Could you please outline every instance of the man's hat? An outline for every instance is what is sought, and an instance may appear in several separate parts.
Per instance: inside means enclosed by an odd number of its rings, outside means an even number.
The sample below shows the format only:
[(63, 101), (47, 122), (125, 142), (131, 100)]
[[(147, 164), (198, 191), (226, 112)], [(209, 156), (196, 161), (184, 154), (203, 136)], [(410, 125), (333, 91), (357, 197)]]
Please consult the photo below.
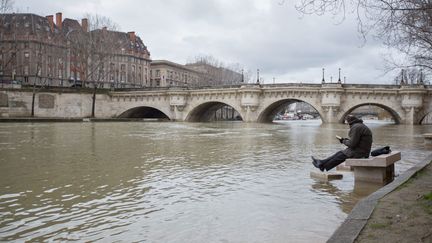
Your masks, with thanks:
[(353, 123), (357, 121), (361, 121), (359, 119), (352, 115), (348, 115), (346, 118), (347, 123), (351, 125)]

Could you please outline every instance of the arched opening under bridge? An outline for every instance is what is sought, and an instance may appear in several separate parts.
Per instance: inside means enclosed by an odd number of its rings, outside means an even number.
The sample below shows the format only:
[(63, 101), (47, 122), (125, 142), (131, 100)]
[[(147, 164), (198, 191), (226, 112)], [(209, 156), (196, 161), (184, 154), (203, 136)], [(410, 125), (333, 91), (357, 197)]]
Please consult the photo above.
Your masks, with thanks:
[(224, 121), (243, 121), (243, 119), (238, 111), (231, 106), (227, 104), (220, 102), (207, 102), (196, 107), (189, 113), (185, 120), (191, 122), (203, 122)]
[(141, 106), (142, 107), (138, 107), (132, 108), (124, 112), (117, 117), (120, 118), (134, 118), (153, 119), (170, 120), (170, 119), (166, 114), (159, 110), (153, 107)]
[(383, 123), (398, 124), (401, 122), (401, 118), (398, 113), (391, 108), (387, 106), (381, 104), (373, 103), (365, 103), (354, 106), (347, 111), (343, 115), (339, 121), (340, 123), (344, 123), (347, 115), (353, 115), (361, 119), (366, 123)]
[(432, 125), (432, 111), (430, 112), (429, 112), (425, 115), (422, 117), (421, 118), (419, 124), (422, 125)]
[(301, 100), (295, 99), (284, 99), (279, 101), (275, 102), (270, 105), (260, 114), (258, 118), (258, 122), (263, 122), (267, 123), (274, 122), (278, 123), (282, 122), (295, 120), (299, 121), (303, 121), (310, 120), (322, 122), (320, 113), (313, 106), (308, 103)]

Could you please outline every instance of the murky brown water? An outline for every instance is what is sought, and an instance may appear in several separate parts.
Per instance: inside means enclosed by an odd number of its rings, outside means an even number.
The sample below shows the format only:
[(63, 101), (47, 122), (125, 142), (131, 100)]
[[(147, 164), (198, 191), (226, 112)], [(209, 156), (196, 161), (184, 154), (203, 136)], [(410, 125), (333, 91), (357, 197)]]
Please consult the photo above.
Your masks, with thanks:
[[(309, 178), (309, 172), (313, 169), (310, 158), (311, 154), (324, 157), (343, 147), (335, 140), (334, 135), (347, 135), (347, 125), (323, 125), (315, 121), (275, 124), (211, 123), (8, 123), (0, 124), (0, 241), (49, 240), (69, 241), (74, 240), (87, 241), (208, 242), (324, 242), (345, 218), (357, 200), (369, 192), (354, 187), (353, 176), (347, 172), (342, 180), (325, 183)], [(370, 124), (374, 134), (374, 146), (389, 144), (395, 150), (403, 150), (403, 161), (397, 165), (397, 173), (402, 172), (426, 156), (429, 152), (423, 144), (422, 133), (432, 132), (432, 126), (405, 126)]]

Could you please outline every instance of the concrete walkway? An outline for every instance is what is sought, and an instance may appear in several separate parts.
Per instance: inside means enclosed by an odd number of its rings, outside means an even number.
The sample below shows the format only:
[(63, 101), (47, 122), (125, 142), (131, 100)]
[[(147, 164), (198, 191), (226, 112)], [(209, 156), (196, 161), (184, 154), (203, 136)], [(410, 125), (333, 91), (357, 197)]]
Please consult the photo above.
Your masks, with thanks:
[(423, 161), (408, 170), (398, 177), (391, 183), (375, 192), (366, 198), (361, 200), (354, 208), (343, 223), (334, 233), (328, 241), (332, 243), (337, 242), (351, 243), (352, 242), (432, 242), (432, 153)]

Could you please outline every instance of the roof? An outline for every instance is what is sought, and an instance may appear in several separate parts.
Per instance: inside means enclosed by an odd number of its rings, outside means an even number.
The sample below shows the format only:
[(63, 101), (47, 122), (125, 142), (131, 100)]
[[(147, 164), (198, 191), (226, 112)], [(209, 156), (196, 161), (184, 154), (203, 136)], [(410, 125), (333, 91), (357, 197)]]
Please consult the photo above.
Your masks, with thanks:
[[(48, 18), (33, 14), (27, 13), (25, 14), (0, 14), (0, 34), (10, 35), (15, 32), (19, 36), (35, 35), (42, 40), (51, 39), (65, 40), (68, 34), (73, 30), (78, 30), (82, 33), (85, 33), (78, 21), (74, 19), (66, 18), (62, 21), (62, 31), (54, 23), (52, 32), (48, 19)], [(131, 51), (141, 53), (145, 58), (149, 58), (150, 53), (140, 37), (136, 36), (134, 41), (130, 40), (128, 33), (115, 31), (107, 31), (108, 38), (113, 38), (117, 43), (120, 50), (124, 49), (129, 52)], [(102, 33), (102, 29), (93, 30), (92, 32), (97, 34)], [(112, 51), (118, 51), (117, 49)]]
[(54, 25), (53, 31), (52, 32), (47, 18), (34, 14), (24, 13), (26, 14), (0, 14), (0, 26), (1, 24), (0, 32), (6, 34), (10, 34), (14, 32), (20, 35), (37, 35), (43, 37), (53, 37), (60, 32), (58, 28)]
[[(117, 43), (119, 48), (127, 50), (131, 50), (150, 55), (150, 53), (140, 37), (136, 36), (135, 42), (131, 41), (129, 37), (128, 33), (124, 32), (114, 31), (107, 30), (106, 32), (107, 38), (111, 38), (115, 40)], [(96, 34), (102, 34), (104, 30), (100, 29), (95, 30), (91, 31), (92, 32)]]
[(195, 70), (184, 65), (176, 63), (166, 60), (152, 60), (151, 65), (152, 66), (160, 65), (164, 65), (178, 68), (194, 72), (197, 72), (197, 70)]

